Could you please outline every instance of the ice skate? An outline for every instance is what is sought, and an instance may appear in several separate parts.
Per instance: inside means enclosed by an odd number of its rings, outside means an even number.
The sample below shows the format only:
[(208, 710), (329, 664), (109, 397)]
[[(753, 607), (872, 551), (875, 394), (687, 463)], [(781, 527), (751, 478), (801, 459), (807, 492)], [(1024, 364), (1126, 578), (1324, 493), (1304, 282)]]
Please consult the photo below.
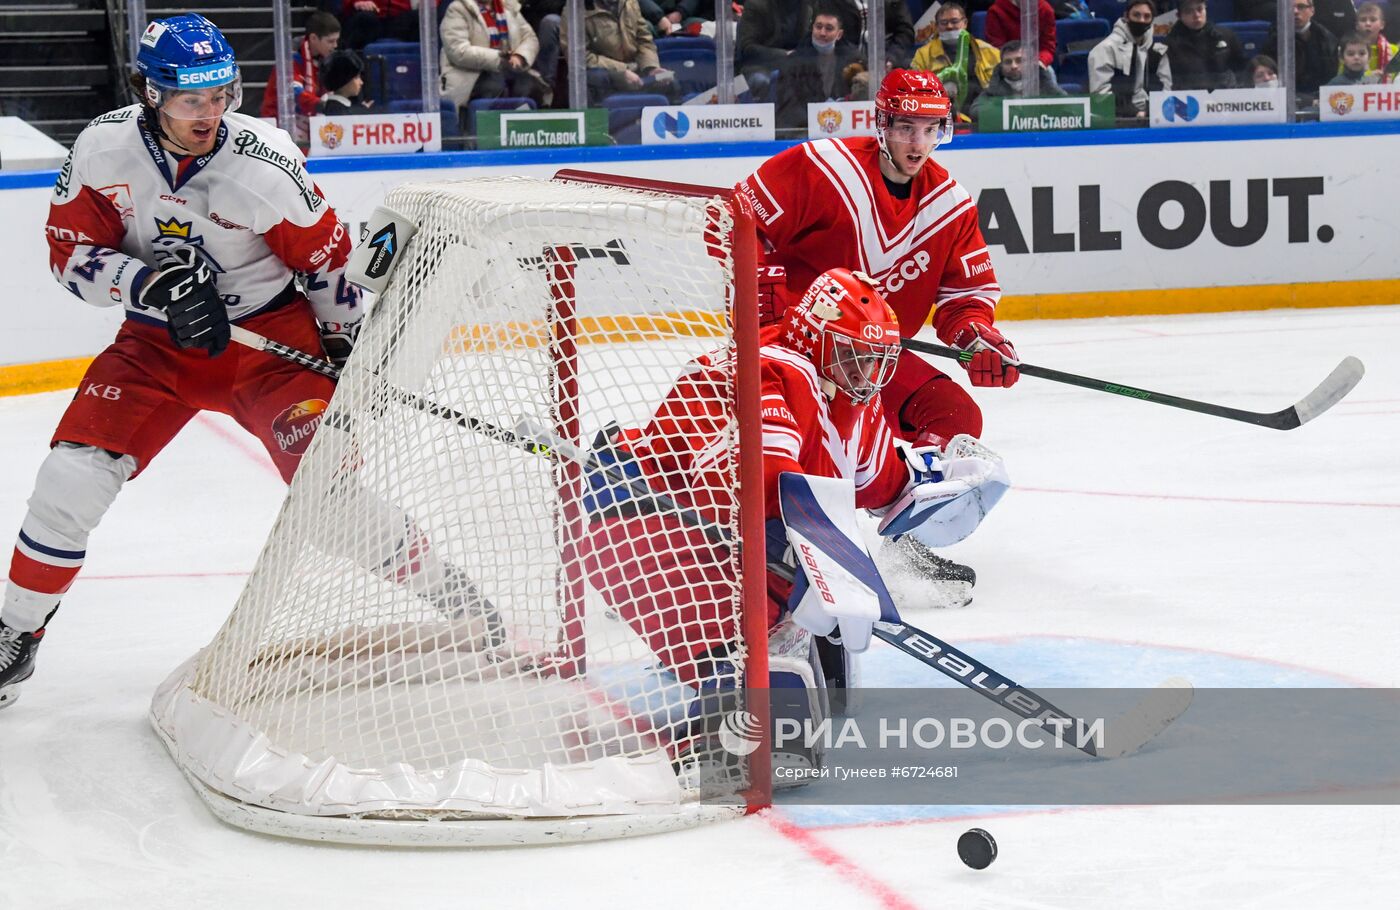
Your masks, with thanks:
[(933, 595), (924, 605), (939, 608), (961, 608), (971, 604), (977, 575), (972, 568), (938, 555), (931, 549), (910, 536), (905, 536), (895, 541), (887, 542), (884, 548), (885, 552), (896, 560), (899, 567), (929, 583), (929, 589)]
[(20, 693), (20, 684), (32, 676), (37, 650), (45, 630), (41, 628), (34, 632), (22, 632), (12, 629), (0, 621), (0, 710), (10, 706), (17, 700)]

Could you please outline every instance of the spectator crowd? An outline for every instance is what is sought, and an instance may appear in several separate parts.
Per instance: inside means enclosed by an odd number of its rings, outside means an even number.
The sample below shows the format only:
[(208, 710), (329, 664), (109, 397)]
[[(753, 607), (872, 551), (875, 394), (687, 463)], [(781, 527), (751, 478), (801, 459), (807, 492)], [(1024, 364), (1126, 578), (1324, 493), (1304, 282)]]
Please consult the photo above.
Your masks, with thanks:
[[(874, 3), (882, 10), (884, 64), (934, 72), (948, 88), (959, 122), (969, 124), (1001, 99), (1026, 96), (1032, 84), (1038, 96), (1110, 95), (1119, 122), (1146, 121), (1151, 91), (1278, 86), (1279, 43), (1291, 31), (1293, 74), (1300, 110), (1316, 103), (1323, 86), (1391, 82), (1400, 74), (1400, 47), (1386, 38), (1386, 5), (1348, 0), (1291, 0), (1291, 21), (1279, 24), (1276, 0), (583, 0), (582, 20), (587, 104), (591, 106), (678, 102), (713, 93), (718, 70), (715, 49), (716, 3), (729, 3), (737, 100), (773, 102), (779, 129), (802, 132), (810, 103), (870, 99), (868, 27)], [(469, 106), (482, 99), (538, 107), (567, 107), (569, 29), (564, 0), (322, 0), (296, 40), (291, 69), (296, 111), (300, 116), (373, 112), (366, 60), (373, 61), (377, 41), (418, 41), (422, 3), (436, 4), (442, 96), (456, 108), (465, 127)], [(1023, 3), (1033, 2), (1038, 34), (1033, 48), (1022, 39)], [(276, 74), (267, 85), (261, 113), (276, 115)]]

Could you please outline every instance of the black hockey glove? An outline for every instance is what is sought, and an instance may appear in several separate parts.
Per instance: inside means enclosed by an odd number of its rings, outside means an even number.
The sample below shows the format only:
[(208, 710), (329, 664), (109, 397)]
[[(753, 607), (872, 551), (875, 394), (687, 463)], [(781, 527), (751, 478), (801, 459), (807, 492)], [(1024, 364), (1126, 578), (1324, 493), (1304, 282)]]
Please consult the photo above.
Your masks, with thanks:
[(352, 323), (325, 323), (320, 326), (322, 347), (327, 357), (337, 369), (343, 370), (352, 352), (360, 327), (360, 321)]
[(212, 357), (220, 355), (230, 343), (230, 328), (225, 304), (219, 295), (209, 266), (191, 246), (178, 248), (154, 277), (148, 278), (140, 294), (140, 305), (162, 311), (166, 314), (168, 332), (174, 344), (182, 349), (203, 348)]

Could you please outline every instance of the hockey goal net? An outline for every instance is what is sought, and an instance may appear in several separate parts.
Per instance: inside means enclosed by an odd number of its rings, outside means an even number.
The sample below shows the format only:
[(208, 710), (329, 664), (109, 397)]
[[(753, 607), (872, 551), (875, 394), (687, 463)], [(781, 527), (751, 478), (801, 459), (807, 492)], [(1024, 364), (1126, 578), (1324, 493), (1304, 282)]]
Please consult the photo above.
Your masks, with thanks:
[[(212, 642), (178, 669), (155, 694), (151, 719), (176, 762), (220, 818), (254, 830), (315, 839), (403, 844), (500, 844), (595, 838), (666, 830), (743, 812), (767, 803), (767, 749), (714, 750), (717, 722), (763, 717), (747, 681), (766, 686), (761, 475), (756, 376), (744, 378), (757, 359), (752, 216), (738, 202), (581, 183), (501, 178), (402, 186), (385, 203), (419, 226), (370, 316), (330, 405), (308, 401), (286, 418), (291, 446), (320, 418), (279, 517), (234, 610)], [(604, 503), (589, 497), (599, 430), (645, 427), (692, 357), (716, 349), (726, 353), (704, 409), (716, 418), (721, 489), (705, 489), (707, 538), (661, 509), (655, 539), (589, 536)], [(646, 565), (690, 566), (704, 549), (705, 584), (692, 584), (683, 571), (656, 572), (655, 584), (679, 586), (710, 620), (694, 623), (683, 609), (638, 615), (596, 590), (608, 566), (628, 566), (641, 546), (657, 557)], [(690, 477), (671, 477), (659, 485), (682, 490)], [(659, 660), (656, 641), (681, 644)]]

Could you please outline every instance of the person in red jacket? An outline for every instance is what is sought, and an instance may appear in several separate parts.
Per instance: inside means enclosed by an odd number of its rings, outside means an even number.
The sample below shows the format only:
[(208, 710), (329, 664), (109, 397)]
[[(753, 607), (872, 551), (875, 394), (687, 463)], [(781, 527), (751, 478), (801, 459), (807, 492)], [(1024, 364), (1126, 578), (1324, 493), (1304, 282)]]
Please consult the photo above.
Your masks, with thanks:
[(361, 50), (369, 43), (386, 38), (405, 41), (419, 41), (419, 13), (412, 0), (344, 0), (342, 18), (344, 25), (344, 44), (350, 49)]
[[(305, 34), (292, 57), (293, 90), (297, 112), (305, 117), (316, 114), (322, 92), (319, 70), (322, 65), (337, 48), (341, 37), (341, 24), (331, 13), (318, 11), (310, 14), (306, 20)], [(277, 117), (277, 71), (275, 67), (269, 74), (259, 114), (263, 117)]]
[[(1021, 29), (1021, 9), (1019, 0), (996, 0), (988, 11), (986, 26), (986, 40), (998, 49), (1010, 40), (1022, 40)], [(1038, 0), (1038, 36), (1039, 58), (1042, 65), (1053, 66), (1055, 62), (1056, 42), (1055, 13), (1048, 0)]]

